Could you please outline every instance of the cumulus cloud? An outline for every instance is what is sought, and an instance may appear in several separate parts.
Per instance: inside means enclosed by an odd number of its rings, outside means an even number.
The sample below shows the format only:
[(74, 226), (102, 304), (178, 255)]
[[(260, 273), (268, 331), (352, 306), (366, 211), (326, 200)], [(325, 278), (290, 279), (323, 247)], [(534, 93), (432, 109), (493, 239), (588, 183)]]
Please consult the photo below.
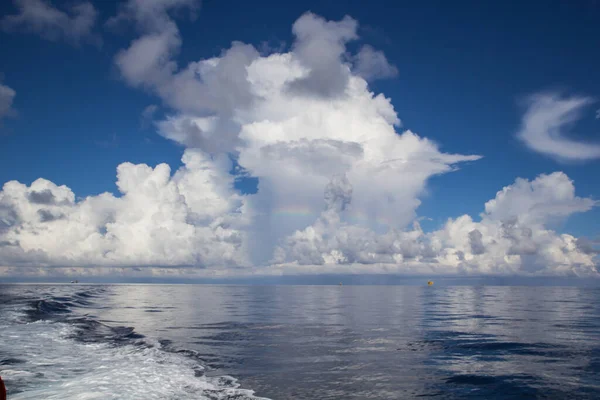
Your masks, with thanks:
[(34, 204), (39, 204), (52, 205), (56, 202), (53, 192), (49, 189), (45, 189), (40, 191), (34, 191), (36, 190), (30, 191), (27, 195), (27, 200)]
[(307, 69), (305, 74), (289, 82), (290, 89), (301, 93), (305, 92), (310, 95), (317, 95), (325, 97), (333, 97), (344, 93), (350, 75), (348, 66), (340, 60), (345, 51), (345, 44), (358, 38), (356, 31), (358, 26), (357, 21), (347, 16), (340, 21), (327, 21), (323, 18), (311, 13), (305, 13), (294, 24), (292, 30), (296, 38), (292, 54), (299, 63)]
[(591, 209), (597, 202), (588, 198), (580, 198), (575, 195), (575, 186), (563, 172), (556, 172), (549, 175), (541, 175), (533, 181), (519, 178), (511, 185), (504, 188), (497, 193), (496, 197), (485, 204), (485, 216), (492, 219), (506, 221), (517, 219), (522, 222), (529, 224), (539, 223), (543, 224), (549, 222), (551, 218), (565, 217), (577, 212), (583, 212)]
[(368, 81), (396, 77), (398, 74), (398, 69), (389, 63), (384, 53), (380, 51), (375, 50), (372, 46), (364, 45), (355, 57), (355, 63), (354, 72)]
[[(116, 56), (115, 62), (126, 82), (132, 86), (144, 88), (158, 94), (165, 103), (180, 113), (170, 117), (159, 126), (160, 134), (190, 147), (203, 147), (212, 152), (236, 150), (243, 122), (251, 121), (256, 108), (266, 110), (265, 102), (271, 102), (277, 91), (280, 97), (295, 98), (297, 103), (319, 101), (315, 96), (325, 100), (346, 95), (352, 79), (359, 78), (351, 73), (352, 66), (346, 55), (346, 44), (357, 38), (358, 23), (348, 16), (339, 21), (328, 21), (312, 13), (303, 14), (293, 25), (292, 31), (296, 38), (290, 51), (263, 56), (251, 45), (236, 41), (218, 56), (190, 63), (181, 69), (173, 59), (181, 47), (181, 37), (174, 20), (168, 16), (172, 7), (193, 6), (194, 2), (184, 1), (163, 1), (152, 14), (159, 23), (146, 24), (140, 23), (142, 34)], [(383, 54), (365, 46), (356, 58), (357, 68), (373, 77), (387, 74), (392, 70)], [(395, 112), (391, 109), (389, 118), (396, 120)]]
[(575, 123), (581, 116), (584, 109), (595, 101), (591, 98), (578, 96), (566, 97), (556, 93), (540, 93), (530, 97), (528, 101), (528, 108), (523, 117), (521, 127), (517, 135), (530, 149), (560, 160), (569, 161), (582, 161), (600, 158), (600, 143), (585, 143), (568, 138), (565, 133), (567, 127)]
[[(248, 174), (259, 179), (259, 193), (247, 201), (257, 216), (252, 237), (259, 237), (265, 249), (255, 258), (256, 262), (267, 262), (279, 236), (288, 234), (308, 223), (320, 213), (323, 188), (334, 174), (347, 174), (356, 188), (354, 214), (366, 225), (386, 218), (390, 226), (402, 227), (411, 221), (420, 202), (418, 197), (430, 176), (451, 171), (458, 162), (477, 160), (479, 156), (441, 154), (436, 144), (408, 130), (399, 136), (394, 129), (401, 124), (388, 98), (369, 92), (366, 80), (352, 72), (351, 60), (346, 57), (346, 43), (357, 38), (357, 22), (349, 17), (336, 21), (328, 21), (311, 13), (302, 15), (291, 27), (296, 39), (288, 52), (262, 55), (251, 45), (235, 42), (217, 57), (197, 61), (179, 69), (173, 58), (179, 50), (181, 39), (173, 19), (163, 12), (161, 22), (146, 30), (114, 59), (127, 83), (155, 92), (176, 112), (156, 124), (160, 134), (187, 147), (198, 148), (213, 154), (227, 152), (236, 154), (238, 162)], [(294, 209), (302, 209), (294, 215)]]
[[(138, 36), (114, 58), (125, 83), (159, 96), (167, 116), (155, 123), (160, 134), (186, 147), (182, 168), (172, 175), (168, 166), (121, 164), (117, 171), (118, 196), (106, 193), (77, 200), (69, 188), (41, 179), (29, 185), (8, 181), (0, 195), (0, 265), (39, 273), (40, 266), (59, 268), (100, 267), (86, 271), (112, 271), (116, 268), (146, 268), (149, 274), (206, 270), (206, 274), (334, 272), (461, 273), (594, 274), (593, 256), (577, 238), (548, 230), (550, 221), (588, 210), (597, 204), (593, 200), (576, 197), (573, 184), (563, 173), (542, 175), (531, 181), (519, 179), (487, 203), (478, 223), (466, 215), (448, 221), (440, 230), (427, 233), (421, 229), (416, 213), (430, 177), (451, 172), (464, 163), (478, 160), (481, 156), (444, 153), (438, 144), (410, 130), (404, 130), (389, 98), (371, 91), (366, 80), (385, 75), (381, 60), (365, 65), (367, 56), (379, 53), (362, 47), (362, 56), (348, 54), (347, 43), (357, 39), (357, 22), (349, 17), (333, 22), (307, 12), (292, 27), (295, 40), (289, 49), (261, 55), (252, 45), (236, 42), (216, 56), (179, 66), (175, 60), (182, 40), (174, 18), (182, 12), (196, 11), (196, 1), (158, 0), (152, 3), (128, 1), (110, 24), (128, 21), (137, 28)], [(258, 179), (258, 193), (241, 196), (233, 189), (232, 158), (239, 172)]]
[(15, 181), (7, 182), (0, 193), (0, 232), (3, 244), (0, 248), (0, 264), (24, 266), (71, 266), (76, 267), (111, 266), (168, 266), (220, 267), (245, 265), (243, 235), (239, 228), (245, 224), (243, 217), (243, 199), (232, 191), (233, 177), (228, 173), (229, 159), (214, 159), (197, 150), (187, 150), (182, 159), (184, 166), (171, 176), (169, 165), (162, 164), (152, 168), (146, 165), (120, 164), (117, 170), (117, 186), (121, 195), (117, 197), (106, 193), (76, 201), (74, 193), (67, 186), (60, 186), (40, 178), (28, 186)]
[(5, 85), (0, 84), (0, 124), (3, 118), (13, 116), (17, 113), (12, 106), (16, 93), (13, 89)]
[(252, 101), (247, 80), (246, 68), (260, 53), (252, 46), (236, 42), (219, 56), (190, 63), (184, 68), (179, 68), (174, 58), (179, 52), (182, 40), (173, 16), (183, 11), (194, 13), (199, 7), (200, 2), (196, 0), (154, 0), (152, 4), (131, 0), (122, 7), (118, 15), (109, 21), (108, 25), (117, 25), (124, 21), (132, 22), (141, 34), (129, 46), (118, 53), (115, 58), (115, 63), (125, 81), (131, 86), (142, 88), (159, 95), (164, 104), (182, 113), (171, 117), (159, 125), (159, 132), (168, 138), (175, 140), (189, 147), (199, 147), (202, 142), (210, 152), (223, 152), (232, 151), (237, 143), (237, 133), (240, 129), (232, 114)]
[[(565, 174), (558, 172), (548, 175), (541, 175), (532, 181), (520, 180), (498, 192), (495, 198), (486, 203), (486, 210), (477, 223), (468, 214), (448, 221), (442, 229), (425, 234), (418, 223), (414, 222), (412, 230), (391, 230), (384, 234), (378, 234), (371, 229), (343, 223), (341, 216), (346, 207), (333, 207), (331, 198), (343, 199), (344, 204), (350, 204), (348, 192), (337, 191), (337, 197), (326, 192), (326, 208), (316, 223), (287, 237), (277, 250), (274, 261), (285, 267), (298, 269), (303, 264), (310, 266), (320, 265), (329, 271), (345, 271), (347, 266), (362, 265), (361, 272), (369, 271), (372, 265), (374, 270), (393, 272), (413, 272), (513, 274), (548, 275), (556, 274), (583, 275), (597, 275), (594, 257), (595, 253), (590, 245), (570, 235), (557, 233), (546, 228), (544, 223), (553, 217), (562, 217), (578, 212), (585, 212), (598, 204), (594, 200), (575, 197), (573, 184)], [(515, 210), (514, 203), (520, 205)]]
[(74, 3), (65, 11), (56, 8), (49, 1), (41, 0), (12, 0), (18, 10), (17, 14), (5, 16), (0, 22), (2, 29), (8, 32), (22, 31), (36, 34), (46, 40), (53, 41), (64, 40), (72, 44), (78, 44), (83, 40), (87, 40), (97, 44), (100, 43), (100, 38), (92, 33), (99, 13), (90, 2)]

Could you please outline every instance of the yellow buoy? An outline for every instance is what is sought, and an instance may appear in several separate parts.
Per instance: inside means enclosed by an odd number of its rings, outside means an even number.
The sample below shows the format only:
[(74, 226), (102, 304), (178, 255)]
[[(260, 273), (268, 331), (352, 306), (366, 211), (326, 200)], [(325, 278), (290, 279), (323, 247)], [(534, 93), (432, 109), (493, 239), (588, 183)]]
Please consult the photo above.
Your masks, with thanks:
[(432, 286), (433, 285), (433, 281), (429, 281), (427, 282), (428, 286)]

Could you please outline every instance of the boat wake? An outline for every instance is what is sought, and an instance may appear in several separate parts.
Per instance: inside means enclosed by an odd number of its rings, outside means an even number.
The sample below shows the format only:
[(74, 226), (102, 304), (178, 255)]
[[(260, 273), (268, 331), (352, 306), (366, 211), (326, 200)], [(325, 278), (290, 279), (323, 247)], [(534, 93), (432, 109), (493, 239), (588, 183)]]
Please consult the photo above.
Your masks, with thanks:
[(108, 288), (93, 286), (71, 295), (49, 292), (41, 299), (30, 294), (20, 295), (9, 294), (6, 287), (0, 289), (0, 374), (5, 381), (10, 399), (198, 399), (224, 400), (229, 399), (243, 400), (258, 399), (251, 390), (240, 388), (235, 378), (228, 376), (211, 377), (206, 375), (204, 364), (193, 351), (174, 348), (165, 342), (153, 341), (138, 333), (132, 327), (114, 326), (98, 321), (85, 313), (86, 309), (108, 294)]

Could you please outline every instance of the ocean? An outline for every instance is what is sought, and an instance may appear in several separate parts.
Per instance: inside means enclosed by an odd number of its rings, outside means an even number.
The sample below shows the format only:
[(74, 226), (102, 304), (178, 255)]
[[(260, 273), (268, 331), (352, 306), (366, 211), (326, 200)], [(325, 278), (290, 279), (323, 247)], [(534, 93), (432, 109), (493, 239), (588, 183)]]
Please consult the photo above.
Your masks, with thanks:
[(0, 373), (7, 386), (9, 400), (28, 399), (408, 399), (428, 397), (443, 399), (600, 399), (600, 289), (572, 287), (484, 286), (362, 286), (222, 285), (35, 285), (0, 285)]

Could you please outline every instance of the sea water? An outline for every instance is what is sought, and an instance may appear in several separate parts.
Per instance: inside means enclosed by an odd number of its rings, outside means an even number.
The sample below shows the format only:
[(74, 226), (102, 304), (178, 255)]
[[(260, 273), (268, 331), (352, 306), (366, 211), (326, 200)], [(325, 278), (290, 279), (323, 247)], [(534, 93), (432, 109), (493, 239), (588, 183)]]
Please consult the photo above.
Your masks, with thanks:
[(470, 398), (525, 398), (600, 399), (600, 290), (596, 288), (556, 287), (461, 286), (295, 286), (159, 285), (72, 285), (0, 285), (0, 374), (8, 387), (9, 399), (394, 399), (432, 397), (447, 399)]

